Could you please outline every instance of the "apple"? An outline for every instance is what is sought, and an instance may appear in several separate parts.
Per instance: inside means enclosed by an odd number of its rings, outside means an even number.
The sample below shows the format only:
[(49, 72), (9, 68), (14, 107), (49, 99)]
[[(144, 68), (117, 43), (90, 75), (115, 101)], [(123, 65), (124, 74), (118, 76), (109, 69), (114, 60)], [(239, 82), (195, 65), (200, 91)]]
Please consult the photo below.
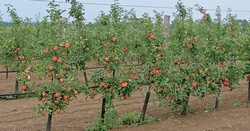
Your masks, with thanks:
[(26, 91), (27, 87), (26, 85), (22, 85), (21, 88), (22, 91)]
[(67, 55), (67, 52), (64, 51), (60, 54), (64, 55)]
[(131, 77), (135, 80), (138, 78), (136, 77), (138, 76), (134, 75)]
[(168, 100), (170, 99), (170, 96), (166, 96), (165, 99)]
[(43, 101), (45, 102), (47, 100), (46, 97), (43, 97), (42, 100)]
[(103, 43), (103, 46), (106, 47), (107, 47), (107, 43)]
[(139, 86), (138, 88), (141, 92), (143, 90), (143, 86)]
[(42, 114), (42, 116), (45, 116), (46, 115), (46, 111), (43, 111)]
[(47, 93), (44, 91), (42, 93), (43, 98), (44, 97), (45, 97)]
[(131, 74), (134, 75), (136, 74), (136, 70), (131, 70)]
[(106, 66), (107, 64), (106, 60), (105, 62), (104, 60), (103, 65)]
[(68, 100), (69, 99), (69, 95), (65, 95), (62, 97), (66, 100)]
[(155, 74), (160, 74), (160, 70), (155, 70)]
[(59, 81), (62, 83), (64, 83), (65, 79), (64, 81), (64, 78), (60, 78)]
[(55, 56), (53, 56), (52, 59), (53, 62), (57, 62), (57, 59), (59, 59)]
[(68, 49), (70, 46), (70, 44), (69, 43), (65, 43), (64, 46), (64, 48)]
[(54, 46), (53, 49), (53, 51), (57, 51), (58, 50), (58, 46)]
[(224, 86), (228, 86), (229, 85), (228, 81), (224, 81), (223, 84)]
[(51, 64), (49, 67), (48, 65), (48, 70), (52, 71), (54, 68)]
[(53, 75), (50, 73), (49, 72), (48, 77), (51, 77)]
[(17, 55), (16, 54), (16, 52), (12, 51), (10, 54), (13, 56)]
[(24, 75), (27, 80), (29, 78), (29, 74), (26, 74)]
[(48, 50), (46, 48), (43, 52), (44, 55), (47, 55), (48, 54)]
[(191, 86), (194, 88), (198, 87), (197, 86), (197, 83), (195, 82), (193, 82)]
[(123, 82), (119, 85), (123, 88), (124, 88), (128, 86), (128, 82)]
[(22, 55), (20, 55), (19, 58), (20, 60), (24, 60), (26, 58)]
[(155, 36), (151, 34), (149, 37), (149, 40), (151, 40), (155, 39)]
[(56, 94), (55, 92), (53, 96), (55, 97), (53, 98), (59, 98), (61, 96), (60, 93), (56, 92)]
[(71, 91), (71, 88), (67, 88), (66, 91), (68, 93), (72, 92)]
[(101, 87), (103, 87), (107, 84), (105, 82), (101, 82), (100, 86), (101, 84)]
[(115, 37), (113, 37), (112, 40), (112, 42), (115, 42), (113, 43), (117, 42), (117, 38)]
[(74, 90), (74, 95), (78, 95), (80, 93), (76, 90)]
[(59, 113), (62, 111), (60, 109), (56, 109), (56, 112)]
[(128, 98), (128, 96), (127, 95), (123, 95), (123, 98), (124, 100)]
[(125, 52), (129, 49), (126, 47), (124, 47), (122, 48), (123, 52)]
[(19, 47), (17, 48), (16, 49), (17, 52), (21, 51), (21, 48)]
[(105, 57), (104, 59), (105, 61), (109, 61), (109, 57)]
[(56, 63), (60, 64), (62, 62), (60, 58), (58, 58), (56, 62)]

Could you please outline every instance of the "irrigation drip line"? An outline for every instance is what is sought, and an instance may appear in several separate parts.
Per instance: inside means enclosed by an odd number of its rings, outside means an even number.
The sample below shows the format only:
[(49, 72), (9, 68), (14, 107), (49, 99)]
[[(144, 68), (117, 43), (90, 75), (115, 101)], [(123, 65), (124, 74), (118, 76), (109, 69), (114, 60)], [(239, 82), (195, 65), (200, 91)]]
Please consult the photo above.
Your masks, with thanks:
[[(4, 97), (4, 99), (8, 96), (14, 96), (27, 95), (34, 95), (38, 93), (36, 92), (28, 92), (24, 93), (14, 93), (4, 94), (0, 94), (0, 99), (3, 99)], [(139, 83), (137, 84), (150, 85), (148, 84), (153, 83), (153, 81), (150, 82), (149, 80), (148, 83)], [(88, 89), (97, 88), (99, 88), (99, 86), (89, 86)]]
[(10, 71), (0, 71), (0, 73), (8, 73), (19, 72), (17, 70), (14, 70)]

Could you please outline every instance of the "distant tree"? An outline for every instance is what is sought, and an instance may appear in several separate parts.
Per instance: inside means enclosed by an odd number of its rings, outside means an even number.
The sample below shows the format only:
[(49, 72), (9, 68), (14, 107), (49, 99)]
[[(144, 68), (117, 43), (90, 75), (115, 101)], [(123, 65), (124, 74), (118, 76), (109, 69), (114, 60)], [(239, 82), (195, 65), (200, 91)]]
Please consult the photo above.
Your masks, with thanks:
[(243, 19), (238, 19), (237, 22), (242, 23), (242, 24), (244, 27), (248, 26), (248, 21), (245, 19), (241, 20)]

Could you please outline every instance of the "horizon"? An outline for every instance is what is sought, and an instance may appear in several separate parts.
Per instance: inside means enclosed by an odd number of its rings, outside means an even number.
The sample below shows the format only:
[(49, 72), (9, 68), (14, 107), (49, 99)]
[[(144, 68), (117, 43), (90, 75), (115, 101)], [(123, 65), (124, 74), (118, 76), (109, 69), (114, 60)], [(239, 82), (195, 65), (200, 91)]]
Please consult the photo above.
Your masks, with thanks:
[[(244, 19), (248, 21), (250, 12), (247, 7), (250, 7), (250, 2), (239, 2), (235, 0), (223, 0), (217, 1), (213, 3), (202, 0), (194, 0), (191, 2), (187, 0), (182, 0), (183, 5), (186, 7), (194, 7), (195, 4), (199, 4), (200, 6), (204, 7), (213, 19), (215, 16), (215, 10), (219, 5), (221, 12), (222, 18), (225, 18), (229, 7), (232, 11), (232, 15), (237, 15), (236, 19), (244, 20)], [(21, 1), (9, 0), (0, 0), (4, 2), (0, 6), (0, 13), (4, 22), (11, 22), (10, 16), (9, 18), (5, 4), (11, 4), (17, 11), (18, 16), (22, 18), (31, 18), (33, 22), (37, 19), (41, 20), (45, 16), (47, 15), (46, 9), (48, 9), (47, 4), (50, 2), (42, 1), (20, 0)], [(118, 2), (120, 6), (125, 10), (131, 10), (132, 8), (135, 10), (137, 17), (142, 15), (143, 13), (147, 13), (151, 16), (154, 16), (153, 10), (156, 10), (158, 12), (164, 12), (164, 15), (170, 15), (171, 18), (176, 10), (175, 6), (178, 0), (170, 3), (165, 4), (161, 4), (164, 0), (159, 0), (155, 1), (151, 0), (146, 1), (140, 0), (135, 1), (125, 0), (119, 0)], [(105, 2), (98, 0), (85, 0), (83, 3), (83, 0), (77, 0), (83, 4), (85, 11), (84, 19), (86, 19), (86, 23), (96, 21), (93, 19), (97, 18), (101, 11), (107, 13), (110, 9), (110, 5), (115, 2), (112, 0), (106, 0)], [(66, 10), (70, 8), (70, 3), (59, 3), (61, 9)], [(193, 9), (193, 14), (194, 20), (203, 17), (199, 12)], [(68, 18), (68, 14), (64, 12), (62, 16)], [(66, 0), (61, 0), (63, 2)], [(248, 0), (241, 0), (246, 1)]]

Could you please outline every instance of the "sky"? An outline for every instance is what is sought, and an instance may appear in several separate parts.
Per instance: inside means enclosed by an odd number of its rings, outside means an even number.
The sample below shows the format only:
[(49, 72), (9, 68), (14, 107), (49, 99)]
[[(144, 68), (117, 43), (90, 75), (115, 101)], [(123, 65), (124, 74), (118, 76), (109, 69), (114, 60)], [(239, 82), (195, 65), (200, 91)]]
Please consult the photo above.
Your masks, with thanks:
[[(244, 19), (249, 20), (250, 16), (250, 0), (213, 0), (215, 1), (209, 0), (180, 0), (186, 7), (194, 7), (195, 4), (199, 4), (206, 9), (212, 9), (207, 11), (207, 13), (211, 14), (212, 17), (214, 17), (215, 11), (218, 5), (222, 10), (222, 17), (226, 17), (227, 11), (230, 7), (232, 14), (236, 14), (238, 19)], [(44, 2), (27, 0), (0, 0), (0, 13), (2, 16), (3, 21), (11, 21), (8, 13), (7, 12), (7, 8), (4, 4), (11, 4), (17, 11), (18, 16), (23, 18), (27, 17), (32, 19), (34, 22), (38, 17), (40, 21), (43, 17), (47, 15), (46, 9), (48, 9), (48, 1), (44, 0)], [(131, 10), (133, 7), (136, 12), (139, 18), (143, 13), (147, 13), (151, 16), (154, 16), (153, 10), (160, 12), (164, 12), (165, 15), (171, 15), (170, 20), (173, 13), (177, 10), (174, 8), (178, 1), (179, 0), (119, 0), (120, 6), (127, 10)], [(86, 20), (85, 22), (94, 22), (94, 18), (96, 18), (100, 13), (101, 10), (107, 13), (110, 9), (110, 4), (114, 4), (114, 0), (78, 0), (79, 2), (86, 3), (96, 3), (102, 5), (90, 4), (84, 4), (85, 14), (84, 16)], [(60, 8), (68, 11), (70, 7), (70, 3), (60, 3)], [(193, 10), (193, 18), (197, 19), (202, 17), (199, 11)], [(122, 6), (124, 5), (128, 5), (145, 6), (143, 7), (134, 7)], [(62, 17), (68, 17), (68, 13), (64, 13)], [(65, 0), (57, 0), (60, 1), (65, 2)], [(166, 7), (168, 8), (161, 8)]]

